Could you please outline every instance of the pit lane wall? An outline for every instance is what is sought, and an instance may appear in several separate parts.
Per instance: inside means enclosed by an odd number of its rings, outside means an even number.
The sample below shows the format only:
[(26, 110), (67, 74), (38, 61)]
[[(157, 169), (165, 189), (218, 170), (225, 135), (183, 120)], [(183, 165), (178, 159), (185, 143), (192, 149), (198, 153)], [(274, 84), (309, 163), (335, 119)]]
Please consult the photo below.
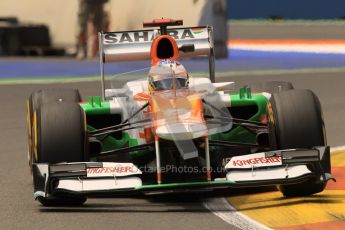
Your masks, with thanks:
[[(215, 32), (215, 41), (219, 40), (226, 45), (227, 38), (224, 34), (227, 29), (226, 22), (227, 18), (226, 13), (227, 0), (173, 0), (175, 1), (163, 0), (159, 1), (155, 0), (110, 0), (105, 6), (106, 11), (110, 13), (110, 30), (114, 31), (119, 30), (125, 30), (142, 29), (142, 20), (165, 17), (179, 19), (184, 19), (184, 26), (209, 25), (217, 24), (219, 29)], [(76, 43), (77, 25), (77, 19), (79, 0), (73, 0), (48, 1), (44, 0), (22, 0), (18, 1), (8, 0), (0, 0), (0, 17), (16, 16), (21, 22), (38, 23), (43, 23), (49, 26), (53, 44), (60, 46), (72, 46)]]

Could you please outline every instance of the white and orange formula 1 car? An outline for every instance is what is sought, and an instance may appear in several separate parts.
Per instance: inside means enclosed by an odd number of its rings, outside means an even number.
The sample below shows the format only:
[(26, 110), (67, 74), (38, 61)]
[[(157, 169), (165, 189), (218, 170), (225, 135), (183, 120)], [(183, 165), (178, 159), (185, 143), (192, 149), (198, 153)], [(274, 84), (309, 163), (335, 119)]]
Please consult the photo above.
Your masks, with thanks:
[[(311, 90), (295, 90), (290, 82), (269, 82), (236, 88), (233, 82), (215, 82), (212, 27), (175, 27), (183, 25), (182, 20), (161, 19), (144, 22), (144, 27), (154, 27), (147, 30), (99, 33), (102, 92), (100, 96), (91, 96), (83, 103), (77, 89), (44, 89), (32, 93), (27, 101), (29, 148), (29, 163), (32, 171), (34, 187), (34, 197), (44, 205), (81, 204), (90, 196), (142, 193), (146, 194), (175, 192), (204, 191), (244, 187), (277, 185), (284, 196), (309, 195), (323, 191), (328, 180), (332, 178), (330, 172), (330, 150), (326, 143), (326, 137), (320, 102)], [(121, 89), (105, 87), (104, 64), (111, 62), (140, 60), (151, 59), (151, 66), (141, 80), (128, 81)], [(182, 57), (208, 56), (209, 62), (209, 78), (191, 77), (180, 61)]]

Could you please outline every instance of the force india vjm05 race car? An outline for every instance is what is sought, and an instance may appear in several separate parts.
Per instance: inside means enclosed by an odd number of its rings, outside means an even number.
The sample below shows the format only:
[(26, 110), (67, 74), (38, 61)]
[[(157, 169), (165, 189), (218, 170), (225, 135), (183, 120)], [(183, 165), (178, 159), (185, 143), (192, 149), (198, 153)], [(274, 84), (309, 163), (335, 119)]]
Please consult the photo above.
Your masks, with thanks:
[[(81, 204), (90, 196), (142, 193), (146, 194), (211, 190), (244, 187), (269, 186), (276, 185), (285, 196), (301, 196), (322, 192), (331, 176), (330, 150), (326, 143), (326, 137), (320, 102), (311, 90), (295, 90), (290, 82), (269, 82), (236, 88), (233, 82), (215, 82), (212, 27), (166, 28), (172, 26), (182, 25), (182, 20), (161, 19), (144, 22), (144, 27), (160, 27), (150, 30), (99, 33), (102, 95), (88, 97), (87, 102), (83, 102), (77, 89), (46, 89), (33, 92), (27, 100), (29, 147), (29, 163), (32, 171), (34, 187), (34, 197), (44, 205)], [(128, 81), (121, 89), (105, 87), (104, 63), (128, 60), (140, 60), (151, 59), (151, 67), (142, 80)], [(191, 77), (179, 60), (183, 57), (200, 56), (209, 56), (209, 78)]]

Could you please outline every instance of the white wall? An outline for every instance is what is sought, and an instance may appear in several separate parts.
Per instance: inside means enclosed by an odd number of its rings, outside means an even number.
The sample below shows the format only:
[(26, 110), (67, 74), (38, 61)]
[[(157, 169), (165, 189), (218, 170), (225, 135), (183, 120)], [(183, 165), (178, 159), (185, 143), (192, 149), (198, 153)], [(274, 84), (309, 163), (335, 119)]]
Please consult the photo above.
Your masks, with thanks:
[(183, 19), (186, 26), (193, 26), (197, 25), (200, 19), (202, 12), (203, 7), (207, 1), (207, 0), (137, 0), (129, 0), (125, 1), (121, 0), (113, 0), (110, 2), (112, 26), (113, 30), (138, 29), (142, 28), (142, 21), (151, 19), (164, 17), (166, 18)]
[[(14, 16), (18, 17), (20, 21), (35, 23), (43, 23), (48, 25), (54, 45), (67, 45), (74, 46), (77, 28), (78, 0), (0, 0), (0, 17)], [(201, 17), (203, 8), (208, 0), (117, 0), (110, 0), (106, 7), (110, 11), (111, 19), (111, 30), (125, 30), (142, 28), (142, 21), (145, 19), (151, 19), (165, 17), (177, 19), (184, 19), (184, 25), (189, 26), (193, 26), (197, 25)]]
[(34, 23), (43, 23), (49, 26), (51, 36), (55, 44), (74, 44), (75, 40), (75, 34), (77, 23), (77, 18), (76, 14), (78, 6), (78, 0), (18, 0), (20, 1), (12, 0), (0, 0), (0, 17), (14, 16), (18, 17), (20, 21)]

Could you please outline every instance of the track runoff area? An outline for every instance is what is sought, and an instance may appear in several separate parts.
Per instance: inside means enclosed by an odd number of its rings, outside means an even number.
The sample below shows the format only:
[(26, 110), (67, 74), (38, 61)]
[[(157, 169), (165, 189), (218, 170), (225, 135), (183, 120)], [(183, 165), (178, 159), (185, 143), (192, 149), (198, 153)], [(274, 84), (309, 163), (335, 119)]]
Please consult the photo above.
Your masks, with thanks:
[[(337, 179), (336, 183), (330, 181), (325, 191), (312, 196), (299, 198), (284, 198), (279, 191), (272, 188), (258, 192), (247, 193), (247, 192), (240, 193), (223, 198), (209, 198), (204, 201), (203, 205), (219, 217), (230, 224), (241, 229), (287, 229), (291, 230), (300, 229), (345, 229), (345, 146), (331, 148), (332, 156), (332, 174)], [(229, 42), (230, 53), (236, 53), (240, 55), (256, 53), (255, 54), (259, 60), (261, 55), (267, 58), (266, 53), (270, 54), (275, 53), (274, 57), (282, 55), (303, 55), (328, 54), (345, 55), (345, 40), (244, 40), (234, 39)], [(290, 70), (279, 70), (279, 67), (272, 70), (258, 70), (253, 66), (253, 71), (243, 72), (242, 70), (230, 72), (226, 74), (231, 76), (252, 74), (255, 75), (294, 74), (313, 73), (313, 68), (308, 68), (307, 72), (305, 68)], [(40, 78), (40, 81), (30, 81), (30, 76), (25, 83), (62, 82), (66, 82), (75, 81), (71, 78), (66, 76), (62, 77), (51, 76), (48, 78)], [(22, 79), (13, 80), (8, 79), (0, 79), (0, 83), (10, 84), (23, 83)], [(345, 66), (342, 62), (337, 66), (331, 66), (327, 71), (332, 69), (343, 72)], [(98, 80), (96, 78), (85, 78), (74, 78), (78, 81)]]

